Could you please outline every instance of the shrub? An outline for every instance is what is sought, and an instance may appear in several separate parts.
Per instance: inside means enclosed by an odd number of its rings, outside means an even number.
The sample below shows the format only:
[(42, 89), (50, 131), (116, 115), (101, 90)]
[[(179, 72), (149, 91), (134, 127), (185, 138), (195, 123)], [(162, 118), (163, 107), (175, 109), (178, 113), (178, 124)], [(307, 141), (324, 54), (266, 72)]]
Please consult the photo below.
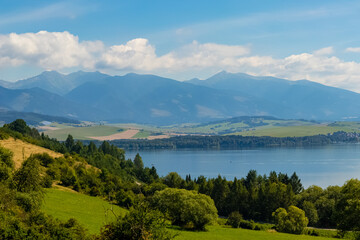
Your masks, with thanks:
[(276, 224), (276, 230), (280, 232), (292, 233), (297, 234), (301, 234), (304, 230), (306, 227), (308, 223), (308, 218), (304, 216), (306, 215), (304, 211), (294, 206), (290, 206), (287, 212), (284, 208), (278, 208), (273, 214)]
[(248, 221), (246, 220), (242, 220), (240, 223), (240, 227), (244, 229), (247, 229), (254, 230), (255, 226), (255, 224), (253, 220)]
[(161, 191), (156, 192), (153, 198), (153, 202), (155, 207), (164, 213), (167, 213), (169, 218), (174, 225), (187, 226), (196, 230), (205, 230), (205, 225), (214, 222), (217, 218), (217, 210), (215, 206), (214, 202), (209, 196), (192, 191), (190, 191), (183, 189), (173, 189), (169, 188)]
[(232, 212), (229, 216), (226, 223), (228, 225), (230, 225), (234, 228), (239, 228), (240, 226), (240, 224), (242, 220), (242, 215), (238, 212)]
[(162, 213), (158, 211), (150, 209), (148, 202), (141, 202), (131, 209), (128, 214), (123, 218), (118, 218), (116, 222), (110, 224), (105, 226), (102, 230), (99, 239), (102, 240), (137, 240), (141, 239), (145, 240), (171, 240), (174, 236), (169, 233), (166, 229), (165, 219)]

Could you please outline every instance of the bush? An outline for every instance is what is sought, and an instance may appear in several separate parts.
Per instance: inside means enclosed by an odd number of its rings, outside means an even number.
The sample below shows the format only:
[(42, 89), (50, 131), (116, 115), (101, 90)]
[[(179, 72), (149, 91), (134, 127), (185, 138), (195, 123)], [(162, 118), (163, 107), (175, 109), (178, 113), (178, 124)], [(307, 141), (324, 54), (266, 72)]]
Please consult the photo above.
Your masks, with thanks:
[(240, 226), (240, 224), (242, 220), (242, 215), (238, 212), (232, 212), (229, 216), (226, 223), (228, 225), (230, 225), (234, 228), (239, 228)]
[(162, 213), (158, 211), (152, 210), (147, 202), (141, 202), (134, 207), (130, 209), (129, 213), (123, 218), (118, 218), (116, 222), (107, 225), (102, 229), (101, 234), (99, 238), (101, 240), (137, 240), (141, 239), (145, 240), (171, 240), (174, 236), (169, 233), (166, 229), (165, 219)]
[(306, 215), (304, 211), (294, 206), (290, 206), (287, 212), (284, 208), (278, 208), (273, 214), (276, 224), (276, 230), (280, 232), (292, 233), (297, 234), (301, 234), (304, 230), (306, 227), (308, 223), (308, 218), (304, 216)]
[(254, 230), (255, 226), (255, 222), (252, 220), (248, 221), (246, 220), (242, 220), (240, 223), (240, 227), (244, 229), (247, 229)]
[(209, 196), (192, 191), (190, 191), (183, 189), (173, 189), (169, 188), (164, 190), (156, 192), (153, 199), (154, 206), (162, 212), (167, 214), (170, 219), (174, 225), (185, 226), (192, 228), (196, 230), (205, 230), (205, 225), (214, 222), (217, 218), (217, 210), (215, 206), (214, 202)]

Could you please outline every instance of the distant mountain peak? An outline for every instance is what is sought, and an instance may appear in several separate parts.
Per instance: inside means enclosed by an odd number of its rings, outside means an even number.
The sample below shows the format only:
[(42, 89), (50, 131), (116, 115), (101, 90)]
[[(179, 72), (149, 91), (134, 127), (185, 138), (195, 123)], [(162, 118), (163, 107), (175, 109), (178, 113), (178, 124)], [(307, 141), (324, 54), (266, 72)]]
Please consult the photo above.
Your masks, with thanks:
[(42, 72), (39, 76), (41, 75), (46, 76), (57, 76), (62, 75), (60, 76), (64, 75), (54, 70), (48, 70), (50, 71), (46, 71)]

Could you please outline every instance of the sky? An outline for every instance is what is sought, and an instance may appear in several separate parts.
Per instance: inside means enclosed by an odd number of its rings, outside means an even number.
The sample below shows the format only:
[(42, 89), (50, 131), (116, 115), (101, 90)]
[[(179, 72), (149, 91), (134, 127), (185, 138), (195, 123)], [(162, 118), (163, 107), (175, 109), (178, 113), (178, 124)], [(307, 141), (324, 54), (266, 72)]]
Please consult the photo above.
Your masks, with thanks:
[(327, 85), (346, 89), (360, 93), (360, 1), (317, 0), (289, 1), (266, 0), (242, 1), (187, 0), (175, 1), (163, 0), (95, 1), (91, 0), (55, 1), (2, 0), (0, 4), (0, 80), (13, 81), (30, 77), (47, 70), (54, 70), (65, 73), (81, 70), (86, 71), (98, 71), (113, 75), (121, 75), (131, 72), (143, 74), (154, 74), (179, 80), (186, 80), (194, 78), (205, 79), (223, 70), (230, 72), (241, 72), (259, 76), (271, 76), (293, 80), (306, 79)]

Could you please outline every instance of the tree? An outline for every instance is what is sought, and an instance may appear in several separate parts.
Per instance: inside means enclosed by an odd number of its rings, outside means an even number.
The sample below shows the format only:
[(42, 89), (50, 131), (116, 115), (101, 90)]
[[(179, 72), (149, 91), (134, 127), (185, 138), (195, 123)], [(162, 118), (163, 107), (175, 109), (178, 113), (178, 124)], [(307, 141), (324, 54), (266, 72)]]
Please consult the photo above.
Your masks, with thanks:
[(15, 173), (14, 179), (15, 187), (17, 191), (27, 193), (34, 192), (41, 192), (42, 190), (42, 179), (40, 171), (40, 164), (39, 160), (35, 157), (34, 156), (30, 156), (27, 160), (25, 160), (20, 169), (18, 169)]
[(297, 175), (295, 171), (290, 178), (289, 183), (291, 184), (293, 191), (295, 194), (299, 194), (302, 190), (303, 192), (303, 187), (301, 183), (301, 181)]
[(208, 196), (191, 191), (183, 189), (174, 189), (168, 188), (154, 193), (153, 202), (154, 206), (162, 212), (168, 214), (168, 218), (171, 220), (174, 225), (185, 226), (198, 230), (204, 230), (206, 224), (213, 222), (217, 217), (217, 210), (212, 199)]
[(9, 124), (5, 124), (4, 127), (6, 127), (12, 130), (20, 133), (24, 135), (32, 133), (31, 132), (30, 126), (29, 128), (26, 123), (23, 119), (16, 119), (16, 120), (12, 122)]
[(275, 217), (275, 221), (276, 225), (275, 226), (277, 231), (282, 232), (297, 234), (301, 234), (304, 230), (306, 227), (308, 223), (308, 218), (304, 216), (306, 215), (304, 211), (294, 206), (290, 206), (287, 211), (283, 208), (278, 208), (273, 214), (274, 219)]
[(139, 153), (137, 153), (134, 159), (134, 165), (135, 169), (141, 170), (145, 167), (144, 166), (141, 156), (140, 157)]
[(341, 193), (341, 197), (339, 201), (336, 206), (336, 209), (338, 214), (337, 219), (338, 229), (342, 231), (352, 231), (356, 233), (358, 239), (360, 239), (360, 181), (356, 179), (350, 179), (343, 187)]
[(72, 135), (69, 134), (65, 142), (65, 145), (69, 152), (71, 152), (75, 144), (74, 140)]
[(4, 180), (5, 180), (9, 179), (12, 174), (12, 171), (14, 167), (14, 163), (12, 159), (13, 153), (10, 151), (4, 148), (0, 147), (0, 182)]
[(175, 172), (169, 172), (164, 178), (163, 183), (172, 188), (180, 188), (181, 185), (183, 180), (179, 174)]
[(175, 237), (166, 230), (166, 226), (163, 214), (160, 211), (152, 210), (147, 202), (141, 202), (134, 207), (130, 209), (129, 213), (123, 218), (118, 218), (117, 221), (108, 225), (103, 228), (99, 239), (108, 240), (169, 240)]
[(302, 205), (302, 208), (305, 212), (305, 214), (309, 220), (309, 224), (312, 226), (315, 226), (317, 223), (319, 219), (319, 217), (317, 211), (317, 210), (314, 204), (308, 201), (304, 201)]

